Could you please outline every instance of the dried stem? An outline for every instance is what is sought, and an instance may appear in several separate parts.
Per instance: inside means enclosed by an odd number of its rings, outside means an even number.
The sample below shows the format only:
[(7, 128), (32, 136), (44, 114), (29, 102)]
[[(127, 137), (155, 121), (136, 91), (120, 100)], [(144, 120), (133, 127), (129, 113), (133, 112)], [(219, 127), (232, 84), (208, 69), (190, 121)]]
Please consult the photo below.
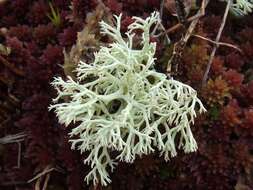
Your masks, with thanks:
[(37, 179), (37, 180), (35, 184), (35, 190), (40, 190), (40, 186), (41, 182), (42, 179), (41, 178)]
[(34, 177), (32, 179), (28, 180), (28, 183), (30, 183), (37, 179), (39, 179), (43, 176), (53, 171), (54, 170), (56, 169), (54, 168), (49, 165), (45, 168), (45, 169)]
[[(188, 23), (193, 21), (195, 20), (199, 20), (200, 17), (204, 16), (205, 10), (205, 9), (207, 6), (210, 0), (203, 0), (201, 8), (196, 15), (189, 17), (186, 22), (188, 22)], [(178, 29), (179, 28), (185, 26), (181, 23), (179, 23), (175, 25), (163, 32), (156, 36), (159, 37), (163, 35), (168, 34)]]
[(50, 174), (49, 172), (46, 176), (46, 178), (45, 178), (42, 190), (46, 190), (47, 188), (48, 183), (50, 178)]
[[(187, 30), (185, 35), (183, 36), (179, 42), (175, 43), (174, 47), (173, 54), (168, 62), (166, 71), (168, 76), (174, 75), (178, 73), (177, 72), (178, 65), (175, 64), (178, 64), (173, 62), (178, 62), (178, 59), (181, 59), (181, 56), (185, 46), (191, 36), (199, 21), (200, 17), (196, 17), (195, 15), (195, 18), (191, 23)], [(202, 9), (203, 7), (204, 9), (209, 2), (209, 0), (205, 1), (203, 1)], [(200, 9), (199, 13), (202, 12)]]
[(22, 147), (20, 142), (16, 143), (18, 144), (18, 157), (17, 164), (17, 168), (20, 168), (21, 163), (21, 159)]
[(208, 78), (208, 76), (213, 60), (218, 47), (219, 47), (219, 44), (217, 44), (219, 41), (223, 30), (226, 22), (230, 6), (231, 6), (232, 0), (228, 0), (227, 3), (226, 9), (223, 16), (222, 22), (217, 35), (215, 41), (216, 42), (215, 46), (214, 46), (211, 54), (209, 60), (204, 76), (202, 80), (202, 86), (204, 86), (205, 85)]
[(64, 173), (61, 168), (60, 168), (56, 166), (57, 167), (51, 167), (53, 166), (50, 165), (46, 166), (46, 167), (43, 171), (39, 173), (34, 177), (26, 182), (29, 183), (30, 183), (36, 180), (37, 179), (38, 179), (47, 174), (53, 171), (58, 171), (56, 172)]
[(193, 34), (192, 36), (205, 40), (216, 45), (223, 46), (225, 46), (230, 47), (235, 49), (241, 53), (243, 52), (242, 49), (241, 49), (235, 45), (223, 42), (217, 42), (205, 37), (201, 36), (202, 35)]
[(26, 136), (26, 134), (22, 133), (17, 133), (19, 134), (12, 135), (8, 135), (2, 138), (0, 138), (0, 144), (3, 144), (16, 143), (23, 141)]

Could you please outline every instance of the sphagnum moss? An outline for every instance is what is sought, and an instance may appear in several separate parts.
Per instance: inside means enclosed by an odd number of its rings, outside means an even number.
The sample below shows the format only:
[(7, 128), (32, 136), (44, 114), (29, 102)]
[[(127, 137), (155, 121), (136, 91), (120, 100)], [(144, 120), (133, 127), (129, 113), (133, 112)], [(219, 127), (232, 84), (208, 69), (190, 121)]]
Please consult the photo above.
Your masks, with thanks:
[[(89, 153), (84, 162), (91, 166), (91, 170), (85, 178), (87, 182), (93, 181), (94, 184), (99, 183), (106, 185), (111, 182), (108, 171), (113, 170), (118, 161), (133, 162), (137, 156), (147, 155), (157, 149), (166, 160), (177, 155), (176, 147), (181, 148), (187, 153), (197, 151), (197, 145), (190, 128), (190, 124), (193, 124), (196, 113), (206, 111), (201, 102), (197, 97), (197, 92), (189, 86), (171, 78), (167, 79), (166, 75), (158, 72), (154, 70), (156, 44), (150, 42), (150, 27), (155, 23), (159, 21), (159, 14), (155, 11), (151, 16), (145, 19), (134, 17), (134, 22), (128, 27), (127, 40), (124, 40), (120, 32), (121, 16), (115, 16), (115, 26), (111, 26), (102, 21), (100, 24), (102, 33), (111, 37), (115, 41), (107, 47), (103, 47), (96, 53), (94, 62), (88, 64), (81, 61), (77, 69), (77, 81), (74, 81), (70, 76), (66, 82), (61, 77), (55, 78), (52, 84), (59, 94), (53, 101), (54, 105), (50, 105), (50, 109), (54, 109), (58, 118), (60, 123), (67, 125), (71, 123), (77, 123), (70, 133), (70, 141), (72, 144), (72, 149), (79, 149), (81, 153), (85, 152)], [(133, 38), (136, 30), (143, 31), (142, 36), (141, 49), (133, 49)], [(117, 156), (113, 158), (109, 155), (112, 150), (119, 152)], [(58, 100), (67, 98), (68, 101), (58, 104)], [(179, 143), (177, 146), (174, 139), (179, 136)]]

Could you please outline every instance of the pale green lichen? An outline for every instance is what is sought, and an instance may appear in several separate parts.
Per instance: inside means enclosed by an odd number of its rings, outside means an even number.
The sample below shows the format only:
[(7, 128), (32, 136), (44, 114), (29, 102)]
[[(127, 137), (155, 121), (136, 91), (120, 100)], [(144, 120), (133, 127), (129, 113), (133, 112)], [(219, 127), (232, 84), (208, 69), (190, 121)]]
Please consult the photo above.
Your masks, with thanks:
[[(196, 112), (204, 112), (205, 110), (194, 89), (189, 86), (171, 78), (167, 79), (166, 75), (158, 72), (154, 70), (156, 44), (150, 42), (150, 27), (155, 23), (159, 21), (159, 14), (155, 12), (145, 19), (134, 17), (134, 22), (128, 28), (128, 32), (125, 34), (127, 39), (123, 38), (120, 31), (121, 16), (115, 16), (115, 26), (111, 26), (102, 21), (100, 24), (102, 33), (111, 37), (115, 41), (107, 47), (101, 47), (100, 51), (95, 54), (95, 59), (93, 63), (88, 64), (81, 61), (77, 69), (77, 74), (78, 78), (75, 82), (70, 76), (66, 82), (61, 77), (55, 78), (52, 84), (58, 93), (58, 96), (53, 100), (55, 104), (50, 106), (50, 109), (54, 109), (60, 122), (67, 126), (71, 123), (76, 123), (76, 127), (72, 129), (70, 136), (72, 145), (72, 149), (78, 149), (82, 152), (89, 152), (88, 157), (83, 161), (91, 166), (91, 170), (85, 178), (87, 182), (93, 181), (94, 184), (99, 183), (106, 185), (111, 182), (108, 171), (113, 170), (118, 161), (133, 162), (137, 156), (147, 155), (157, 149), (166, 160), (177, 155), (176, 147), (183, 148), (185, 153), (197, 151), (197, 145), (190, 128), (190, 124), (193, 124), (196, 116)], [(143, 31), (141, 46), (138, 50), (133, 48), (133, 40), (136, 30)], [(116, 157), (111, 157), (110, 152), (115, 151)], [(179, 137), (179, 143), (177, 146), (174, 138)], [(57, 103), (60, 99), (62, 103)]]
[[(231, 0), (232, 2), (230, 10), (237, 16), (243, 16), (247, 15), (251, 13), (253, 9), (253, 0)], [(231, 1), (229, 0), (221, 0), (224, 1)]]

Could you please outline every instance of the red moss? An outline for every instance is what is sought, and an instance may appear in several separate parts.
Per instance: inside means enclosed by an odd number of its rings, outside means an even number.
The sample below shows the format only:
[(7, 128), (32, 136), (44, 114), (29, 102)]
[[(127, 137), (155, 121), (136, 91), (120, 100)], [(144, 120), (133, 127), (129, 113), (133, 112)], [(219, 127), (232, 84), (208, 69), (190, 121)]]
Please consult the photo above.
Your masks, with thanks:
[(247, 128), (252, 130), (253, 132), (253, 109), (248, 109), (244, 111), (244, 121), (242, 125), (243, 128)]
[(247, 105), (247, 106), (251, 105), (252, 107), (253, 103), (253, 81), (250, 82), (246, 84), (241, 87), (242, 94), (243, 98), (242, 96), (243, 99), (242, 99)]
[(44, 64), (51, 65), (55, 65), (56, 67), (58, 63), (59, 64), (63, 63), (63, 52), (62, 47), (58, 46), (56, 46), (48, 45), (46, 49), (43, 52), (43, 54), (41, 58)]
[(229, 91), (229, 87), (226, 81), (224, 80), (220, 77), (219, 77), (214, 80), (210, 79), (209, 79), (205, 88), (203, 89), (202, 94), (203, 98), (206, 100), (206, 104), (207, 104), (212, 107), (212, 106), (217, 105), (217, 104), (222, 106), (224, 104), (225, 98), (229, 98), (230, 96)]
[(222, 57), (216, 56), (213, 61), (211, 68), (211, 72), (212, 72), (214, 76), (218, 76), (222, 74), (224, 71), (225, 70), (224, 65), (224, 59)]
[(249, 150), (250, 150), (251, 143), (250, 139), (248, 142), (246, 139), (242, 139), (232, 144), (232, 147), (234, 152), (235, 164), (240, 167), (243, 168), (246, 173), (249, 173), (250, 169), (251, 170), (253, 162), (252, 159), (252, 155)]
[(63, 33), (60, 33), (58, 37), (59, 42), (61, 46), (70, 46), (74, 44), (77, 38), (77, 32), (73, 27), (69, 27), (65, 29), (64, 29)]
[(247, 57), (248, 59), (252, 60), (253, 56), (253, 44), (249, 42), (245, 42), (247, 43), (241, 45), (243, 51)]
[(24, 41), (28, 41), (31, 40), (32, 35), (31, 28), (26, 25), (17, 25), (19, 26), (10, 27), (9, 32), (8, 30), (8, 35), (11, 37), (16, 37), (20, 40)]
[(54, 26), (52, 24), (49, 24), (45, 25), (39, 25), (34, 29), (33, 38), (34, 36), (34, 41), (41, 45), (45, 45), (49, 43), (52, 43), (54, 41), (56, 33)]
[(86, 16), (86, 15), (90, 10), (94, 10), (95, 6), (96, 8), (97, 2), (94, 0), (90, 0), (88, 4), (86, 0), (72, 0), (71, 3), (71, 13), (68, 17), (71, 22), (74, 22), (75, 25), (82, 27), (83, 24), (85, 20)]
[[(211, 15), (210, 17), (206, 17), (204, 21), (204, 32), (208, 34), (210, 35), (208, 36), (212, 39), (215, 39), (216, 35), (218, 32), (221, 22), (221, 17), (219, 16)], [(210, 32), (211, 30), (211, 34)]]
[(4, 27), (14, 26), (18, 24), (18, 22), (15, 16), (13, 15), (7, 15), (2, 17), (1, 18), (1, 22)]
[(31, 56), (30, 52), (24, 47), (24, 43), (15, 37), (11, 38), (7, 37), (6, 42), (7, 46), (10, 47), (11, 51), (11, 53), (8, 57), (8, 59), (10, 63), (15, 63), (15, 66), (18, 67), (22, 67), (27, 64)]
[(227, 105), (222, 109), (220, 118), (223, 125), (227, 127), (238, 127), (241, 123), (242, 122), (240, 116), (241, 118), (240, 108), (236, 100), (234, 99), (232, 99), (229, 103), (228, 105)]
[(153, 173), (158, 171), (159, 169), (159, 162), (161, 162), (154, 157), (152, 156), (145, 156), (140, 159), (137, 159), (135, 162), (135, 167), (136, 173), (142, 176), (147, 175), (149, 175)]
[(36, 25), (39, 24), (44, 24), (49, 22), (50, 21), (48, 17), (47, 18), (47, 13), (49, 13), (49, 6), (45, 1), (41, 0), (37, 1), (34, 1), (30, 10), (27, 16), (28, 16), (29, 20), (31, 23)]
[(16, 16), (18, 20), (23, 19), (28, 10), (29, 6), (26, 5), (29, 5), (31, 3), (30, 0), (14, 0), (16, 1), (11, 1), (11, 5), (10, 6), (13, 12)]
[(32, 56), (37, 57), (41, 54), (41, 50), (39, 46), (36, 42), (32, 41), (25, 44), (26, 49), (30, 52)]
[(233, 52), (231, 53), (225, 57), (227, 67), (238, 70), (240, 70), (243, 65), (244, 65), (244, 61), (242, 56), (240, 54)]
[(106, 0), (105, 2), (106, 6), (110, 8), (111, 11), (115, 14), (120, 14), (122, 11), (122, 3), (118, 3), (120, 2), (117, 0)]
[(182, 64), (181, 64), (184, 69), (185, 67), (185, 74), (186, 74), (188, 79), (191, 79), (191, 83), (197, 82), (198, 83), (202, 80), (205, 70), (208, 59), (208, 48), (207, 44), (203, 43), (200, 45), (191, 45), (191, 47), (185, 49), (185, 50), (183, 53)]
[(121, 25), (121, 28), (122, 32), (126, 32), (129, 25), (133, 23), (135, 21), (131, 18), (133, 17), (125, 16), (127, 17), (123, 18)]
[(247, 26), (245, 28), (239, 32), (239, 36), (241, 41), (243, 42), (247, 42), (248, 41), (253, 42), (252, 35), (253, 37), (253, 29)]
[[(48, 188), (77, 190), (90, 188), (83, 183), (83, 179), (89, 170), (83, 163), (83, 157), (77, 152), (71, 150), (67, 138), (68, 129), (62, 128), (58, 123), (53, 112), (48, 113), (48, 106), (55, 93), (51, 88), (49, 83), (54, 75), (62, 75), (63, 71), (60, 65), (64, 62), (62, 51), (65, 45), (69, 49), (76, 39), (76, 31), (85, 27), (85, 20), (87, 13), (94, 10), (97, 1), (75, 0), (52, 0), (54, 7), (59, 9), (62, 21), (61, 26), (57, 28), (53, 26), (47, 15), (50, 11), (48, 1), (17, 0), (0, 3), (0, 29), (9, 31), (0, 34), (0, 43), (11, 47), (11, 54), (4, 57), (13, 65), (25, 71), (23, 76), (17, 76), (4, 65), (0, 73), (7, 81), (0, 81), (1, 94), (7, 95), (9, 93), (18, 97), (20, 104), (16, 107), (9, 107), (10, 111), (4, 118), (11, 117), (8, 125), (1, 124), (0, 137), (22, 131), (28, 135), (22, 144), (21, 157), (21, 169), (15, 169), (18, 151), (16, 143), (0, 146), (0, 165), (0, 189), (34, 189), (33, 185), (25, 183), (50, 163), (63, 169), (63, 174), (52, 172)], [(120, 163), (118, 167), (112, 175), (112, 183), (107, 188), (123, 190), (133, 189), (162, 190), (194, 189), (198, 190), (207, 189), (233, 189), (242, 176), (252, 170), (251, 152), (252, 148), (253, 124), (253, 83), (252, 79), (253, 37), (253, 22), (252, 15), (241, 19), (228, 19), (221, 40), (237, 45), (243, 50), (242, 54), (229, 47), (219, 47), (211, 68), (207, 85), (200, 92), (205, 106), (208, 110), (207, 114), (199, 117), (192, 129), (199, 147), (197, 153), (184, 155), (180, 153), (177, 157), (166, 163), (156, 155), (145, 156), (136, 160), (133, 164)], [(202, 79), (209, 57), (212, 44), (201, 39), (191, 38), (185, 47), (179, 69), (182, 75), (177, 77), (181, 81), (185, 81), (197, 90)], [(112, 13), (123, 12), (122, 32), (126, 31), (128, 25), (132, 22), (131, 15), (146, 17), (154, 10), (159, 10), (160, 0), (105, 0), (104, 2)], [(211, 0), (205, 16), (194, 32), (214, 40), (220, 26), (225, 4)], [(157, 42), (157, 66), (163, 73), (171, 53), (163, 50), (173, 46), (162, 43), (163, 38), (157, 38), (151, 37), (151, 41)], [(162, 22), (166, 30), (178, 22), (173, 16), (173, 19), (165, 9)], [(174, 44), (185, 32), (184, 28), (168, 35)], [(20, 181), (24, 181), (24, 185), (1, 186), (5, 183)], [(0, 113), (5, 105), (6, 100), (0, 97)], [(160, 57), (166, 54), (162, 61)], [(68, 6), (72, 5), (72, 9)]]
[(223, 73), (223, 77), (231, 88), (235, 88), (235, 89), (240, 87), (242, 84), (243, 78), (244, 80), (244, 75), (239, 73), (235, 70), (230, 69), (230, 70), (227, 71)]

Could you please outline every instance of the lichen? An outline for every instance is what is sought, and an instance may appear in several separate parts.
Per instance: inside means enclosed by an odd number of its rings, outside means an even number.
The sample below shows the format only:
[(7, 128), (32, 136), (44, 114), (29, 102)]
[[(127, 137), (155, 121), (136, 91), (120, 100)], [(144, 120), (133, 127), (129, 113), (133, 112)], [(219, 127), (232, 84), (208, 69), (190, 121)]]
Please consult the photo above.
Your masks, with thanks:
[[(231, 11), (237, 16), (242, 16), (247, 15), (251, 13), (253, 9), (253, 1), (251, 0), (234, 0), (231, 6)], [(229, 0), (225, 0), (227, 1)]]
[[(77, 80), (75, 81), (70, 77), (65, 81), (60, 77), (56, 77), (52, 83), (58, 94), (50, 108), (55, 110), (59, 122), (67, 126), (71, 123), (76, 124), (70, 133), (70, 141), (72, 144), (72, 149), (79, 149), (82, 153), (87, 151), (88, 155), (84, 161), (91, 166), (91, 170), (85, 178), (88, 184), (91, 180), (95, 184), (99, 183), (106, 185), (111, 182), (108, 171), (113, 171), (118, 161), (122, 161), (130, 163), (134, 161), (137, 156), (146, 155), (157, 150), (159, 151), (166, 161), (177, 155), (177, 146), (182, 149), (187, 153), (197, 151), (197, 144), (190, 129), (190, 125), (194, 123), (194, 119), (197, 113), (206, 111), (201, 102), (197, 97), (197, 92), (191, 87), (172, 78), (168, 79), (166, 75), (158, 72), (154, 69), (156, 44), (150, 42), (150, 27), (155, 23), (159, 21), (159, 14), (155, 11), (151, 16), (145, 19), (137, 17), (133, 17), (134, 21), (128, 28), (124, 39), (120, 31), (121, 16), (115, 16), (115, 26), (112, 26), (102, 21), (100, 24), (102, 33), (112, 38), (113, 42), (107, 47), (103, 47), (96, 53), (94, 62), (88, 64), (81, 61), (77, 68)], [(133, 48), (135, 31), (142, 31), (142, 38), (140, 48)], [(115, 156), (110, 156), (113, 150)]]

